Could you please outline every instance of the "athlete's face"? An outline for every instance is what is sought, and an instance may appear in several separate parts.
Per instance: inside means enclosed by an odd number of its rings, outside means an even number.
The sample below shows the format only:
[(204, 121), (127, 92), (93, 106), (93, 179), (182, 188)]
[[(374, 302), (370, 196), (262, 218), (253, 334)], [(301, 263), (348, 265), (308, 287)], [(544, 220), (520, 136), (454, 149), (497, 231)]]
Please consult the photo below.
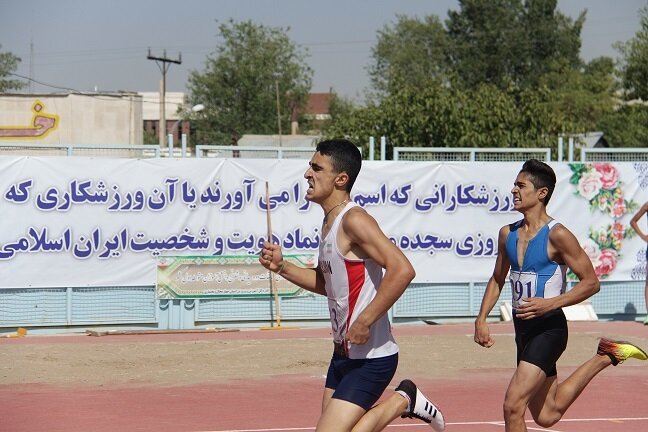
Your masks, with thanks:
[(547, 192), (547, 188), (536, 188), (532, 182), (528, 173), (520, 172), (515, 180), (514, 185), (511, 191), (513, 199), (514, 208), (519, 211), (522, 211), (536, 205), (543, 200)]
[(308, 181), (308, 187), (306, 195), (306, 199), (317, 203), (321, 203), (333, 193), (334, 189), (334, 185), (339, 173), (335, 172), (331, 160), (330, 156), (323, 155), (316, 151), (309, 163), (309, 167), (304, 174), (304, 178)]

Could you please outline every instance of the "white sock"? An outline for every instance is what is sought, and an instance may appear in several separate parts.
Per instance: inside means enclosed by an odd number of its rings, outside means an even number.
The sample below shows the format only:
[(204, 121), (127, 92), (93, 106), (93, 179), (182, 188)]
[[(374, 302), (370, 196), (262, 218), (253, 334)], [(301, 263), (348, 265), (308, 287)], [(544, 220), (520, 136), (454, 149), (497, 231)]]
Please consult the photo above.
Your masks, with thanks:
[(404, 397), (407, 401), (407, 407), (406, 412), (408, 413), (410, 412), (412, 407), (411, 406), (412, 402), (410, 398), (407, 394), (407, 393), (401, 390), (397, 390), (396, 392)]

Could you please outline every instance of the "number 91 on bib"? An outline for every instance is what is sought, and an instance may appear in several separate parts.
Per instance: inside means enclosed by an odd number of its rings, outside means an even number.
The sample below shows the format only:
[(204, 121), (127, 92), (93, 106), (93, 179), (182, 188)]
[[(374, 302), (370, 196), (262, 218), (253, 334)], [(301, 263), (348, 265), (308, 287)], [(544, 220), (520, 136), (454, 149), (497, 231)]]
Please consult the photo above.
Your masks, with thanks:
[(533, 297), (536, 295), (538, 274), (536, 273), (528, 272), (510, 271), (510, 277), (512, 296), (512, 305), (513, 310), (523, 303), (523, 299)]

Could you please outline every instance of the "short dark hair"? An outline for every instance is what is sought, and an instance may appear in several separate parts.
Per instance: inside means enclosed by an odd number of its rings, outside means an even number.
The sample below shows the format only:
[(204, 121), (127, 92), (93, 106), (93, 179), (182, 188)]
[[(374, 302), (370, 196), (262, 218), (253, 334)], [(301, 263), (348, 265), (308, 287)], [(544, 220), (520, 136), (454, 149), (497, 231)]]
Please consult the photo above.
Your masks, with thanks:
[(556, 175), (552, 168), (547, 164), (536, 159), (529, 159), (524, 163), (520, 172), (526, 173), (536, 189), (543, 188), (547, 188), (548, 192), (543, 201), (545, 205), (547, 205), (554, 191), (556, 182)]
[(350, 141), (345, 139), (331, 139), (322, 141), (317, 144), (316, 151), (331, 158), (332, 165), (334, 170), (339, 173), (346, 172), (349, 178), (346, 188), (346, 192), (350, 192), (360, 171), (362, 162), (362, 157), (360, 151), (356, 145)]

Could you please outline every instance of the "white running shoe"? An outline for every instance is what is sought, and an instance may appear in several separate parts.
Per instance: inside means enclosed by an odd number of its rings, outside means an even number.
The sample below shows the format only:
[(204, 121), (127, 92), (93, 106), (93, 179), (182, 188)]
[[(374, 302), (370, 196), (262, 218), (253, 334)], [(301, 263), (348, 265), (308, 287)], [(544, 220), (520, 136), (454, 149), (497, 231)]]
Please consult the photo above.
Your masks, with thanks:
[(427, 423), (437, 432), (442, 432), (445, 428), (445, 421), (442, 413), (417, 387), (411, 380), (406, 379), (401, 382), (395, 390), (409, 400), (408, 413), (401, 417), (417, 418)]

